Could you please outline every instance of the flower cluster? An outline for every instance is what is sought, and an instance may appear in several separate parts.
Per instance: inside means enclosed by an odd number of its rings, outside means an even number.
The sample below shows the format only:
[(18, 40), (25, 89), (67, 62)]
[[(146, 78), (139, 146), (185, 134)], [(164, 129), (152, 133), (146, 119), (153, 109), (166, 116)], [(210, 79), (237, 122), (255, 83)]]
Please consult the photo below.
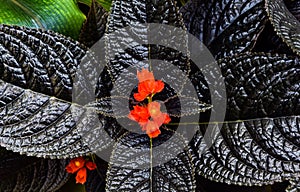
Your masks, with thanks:
[(76, 173), (77, 171), (76, 179), (76, 183), (80, 183), (83, 184), (86, 182), (87, 174), (87, 169), (92, 170), (96, 169), (97, 168), (95, 163), (87, 160), (82, 157), (79, 157), (72, 159), (66, 167), (66, 171), (69, 173)]
[(163, 124), (168, 124), (171, 120), (168, 114), (161, 112), (160, 107), (160, 103), (155, 101), (152, 102), (152, 97), (157, 93), (161, 92), (164, 88), (164, 83), (160, 80), (155, 80), (153, 73), (143, 68), (141, 72), (137, 71), (137, 76), (139, 81), (138, 88), (138, 93), (135, 93), (134, 96), (135, 100), (140, 101), (144, 101), (147, 97), (148, 101), (148, 104), (143, 106), (137, 105), (133, 107), (128, 116), (128, 118), (135, 121), (139, 123), (143, 131), (147, 131), (146, 132), (150, 138), (154, 138), (158, 136), (161, 132), (159, 128)]

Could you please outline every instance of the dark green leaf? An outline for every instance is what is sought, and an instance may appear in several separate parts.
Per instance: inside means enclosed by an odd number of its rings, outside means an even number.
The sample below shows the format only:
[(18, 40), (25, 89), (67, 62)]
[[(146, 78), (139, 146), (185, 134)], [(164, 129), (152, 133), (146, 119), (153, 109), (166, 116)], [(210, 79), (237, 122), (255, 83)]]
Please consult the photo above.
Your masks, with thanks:
[[(194, 168), (190, 158), (190, 153), (177, 151), (180, 154), (167, 162), (159, 162), (159, 159), (156, 159), (157, 155), (167, 155), (160, 151), (153, 154), (153, 162), (161, 163), (160, 165), (153, 167), (152, 173), (150, 169), (150, 157), (149, 139), (139, 139), (134, 135), (125, 135), (115, 146), (114, 151), (111, 159), (107, 177), (107, 191), (148, 191), (152, 188), (152, 191), (175, 191), (173, 192), (182, 191), (194, 191), (195, 187)], [(169, 146), (169, 149), (178, 149), (174, 142), (174, 146)], [(138, 167), (140, 166), (145, 166), (146, 168)], [(152, 182), (150, 179), (152, 175)]]
[[(297, 58), (277, 55), (261, 54), (244, 54), (233, 57), (225, 58), (219, 62), (222, 72), (225, 78), (228, 100), (227, 119), (233, 120), (215, 124), (221, 130), (222, 134), (217, 137), (213, 145), (209, 150), (203, 151), (206, 147), (201, 132), (197, 134), (191, 144), (191, 151), (195, 156), (196, 170), (205, 177), (215, 181), (241, 185), (255, 185), (270, 184), (286, 180), (295, 181), (299, 180), (300, 164), (299, 158), (300, 154), (299, 132), (300, 124), (300, 108), (299, 104), (300, 97), (299, 92), (300, 82), (299, 78), (300, 66)], [(205, 125), (201, 125), (200, 129), (205, 130)], [(296, 187), (297, 183), (292, 187)]]
[(299, 101), (300, 97), (299, 90), (300, 82), (299, 77), (300, 69), (298, 57), (290, 57), (283, 55), (274, 55), (261, 53), (256, 54), (246, 53), (234, 57), (226, 58), (220, 61), (220, 65), (225, 81), (227, 92), (227, 114), (228, 120), (247, 119), (269, 117), (279, 117), (283, 116), (296, 115), (300, 114), (300, 110)]
[(243, 52), (250, 51), (253, 47), (259, 34), (263, 29), (266, 19), (266, 15), (263, 6), (264, 1), (262, 0), (218, 0), (192, 0), (180, 9), (186, 26), (189, 32), (196, 37), (207, 46), (214, 56), (218, 58)]
[[(211, 180), (230, 184), (243, 185), (261, 185), (272, 184), (275, 182), (280, 182), (285, 180), (294, 181), (299, 181), (300, 164), (298, 158), (300, 153), (299, 144), (295, 145), (291, 141), (299, 139), (297, 135), (292, 138), (286, 139), (285, 134), (280, 132), (299, 132), (299, 116), (289, 116), (291, 117), (271, 118), (258, 119), (232, 122), (223, 122), (222, 135), (216, 138), (214, 145), (210, 149), (203, 153), (203, 148), (205, 148), (201, 134), (198, 134), (192, 142), (191, 145), (197, 148), (192, 147), (191, 151), (196, 157), (197, 161), (195, 162), (198, 173)], [(297, 183), (292, 187), (296, 187)], [(220, 123), (219, 127), (222, 128)]]
[(67, 164), (67, 160), (57, 160), (43, 159), (23, 156), (9, 151), (5, 151), (1, 150), (0, 155), (0, 174), (1, 178), (0, 185), (0, 191), (7, 192), (11, 192), (15, 191), (22, 192), (34, 191), (47, 192), (52, 192), (58, 190), (61, 186), (65, 184), (69, 178), (69, 174), (65, 171), (65, 167)]
[(108, 14), (99, 4), (99, 3), (93, 0), (86, 20), (81, 30), (81, 32), (79, 38), (79, 42), (80, 42), (90, 47), (96, 42), (103, 36), (106, 29), (106, 26)]
[(296, 17), (299, 22), (300, 20), (300, 1), (298, 0), (286, 0), (283, 2), (287, 5), (286, 6), (292, 14)]
[[(0, 47), (1, 51), (0, 62), (0, 115), (1, 145), (14, 151), (25, 153), (32, 156), (45, 156), (53, 158), (66, 157), (84, 155), (90, 152), (90, 149), (85, 145), (81, 139), (82, 134), (81, 130), (86, 126), (90, 125), (91, 127), (100, 126), (96, 116), (92, 117), (86, 121), (84, 119), (80, 124), (78, 121), (85, 112), (85, 109), (78, 105), (70, 103), (72, 88), (72, 84), (76, 69), (81, 59), (85, 53), (85, 49), (77, 43), (51, 32), (26, 28), (0, 26)], [(103, 140), (102, 146), (105, 146), (106, 140)]]
[(71, 37), (77, 39), (79, 35), (81, 27), (85, 19), (84, 15), (79, 9), (76, 4), (73, 0), (68, 0), (64, 1), (54, 0), (41, 1), (37, 0), (24, 0), (20, 1), (10, 0), (1, 1), (0, 13), (0, 23), (5, 24), (23, 26), (31, 27), (36, 28), (40, 28), (52, 30)]
[(291, 49), (298, 55), (300, 55), (300, 23), (295, 17), (288, 9), (285, 4), (283, 0), (266, 0), (266, 7), (270, 20), (274, 27), (276, 32)]
[(10, 83), (28, 89), (70, 101), (71, 99), (72, 83), (72, 79), (75, 75), (76, 69), (85, 53), (85, 48), (78, 43), (57, 34), (47, 31), (18, 27), (0, 25), (0, 48), (1, 52), (0, 61), (0, 78), (8, 83)]

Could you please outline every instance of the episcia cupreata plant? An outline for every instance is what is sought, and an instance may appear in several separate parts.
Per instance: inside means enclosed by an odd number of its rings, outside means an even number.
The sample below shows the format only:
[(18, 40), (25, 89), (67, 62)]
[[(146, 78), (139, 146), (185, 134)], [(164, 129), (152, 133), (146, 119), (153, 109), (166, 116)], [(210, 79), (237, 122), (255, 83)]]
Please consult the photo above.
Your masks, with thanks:
[[(65, 169), (69, 162), (66, 158), (89, 156), (93, 153), (108, 161), (108, 166), (98, 158), (91, 158), (97, 165), (97, 170), (88, 172), (85, 187), (87, 191), (150, 191), (199, 191), (197, 177), (201, 175), (213, 181), (246, 186), (266, 185), (287, 180), (290, 184), (286, 191), (299, 191), (300, 164), (299, 115), (299, 40), (300, 27), (297, 13), (298, 1), (269, 0), (209, 1), (192, 0), (178, 9), (173, 0), (151, 1), (122, 1), (114, 0), (109, 14), (94, 1), (79, 39), (80, 43), (59, 34), (41, 29), (3, 25), (0, 26), (0, 138), (1, 150), (0, 189), (4, 191), (55, 191), (65, 184), (69, 176)], [(141, 131), (141, 126), (127, 117), (136, 105), (144, 106), (136, 101), (134, 94), (139, 92), (136, 71), (148, 68), (157, 79), (164, 81), (164, 89), (153, 96), (152, 101), (162, 101), (161, 110), (173, 120), (164, 125), (150, 146), (150, 138)], [(280, 39), (265, 47), (262, 38), (268, 25), (274, 33), (268, 37)], [(223, 105), (226, 112), (222, 121), (210, 121), (212, 114), (219, 114)], [(204, 47), (196, 47), (196, 41), (191, 41), (190, 35), (197, 37)], [(6, 150), (13, 151), (33, 157), (19, 155)], [(205, 54), (206, 46), (212, 55)], [(196, 63), (200, 60), (204, 62), (200, 67)], [(168, 150), (155, 150), (163, 146)], [(197, 49), (202, 50), (197, 54), (192, 53)], [(220, 134), (216, 134), (213, 129), (220, 130)], [(98, 55), (95, 50), (105, 54)], [(154, 23), (159, 25), (142, 25)], [(179, 133), (180, 126), (183, 131)]]

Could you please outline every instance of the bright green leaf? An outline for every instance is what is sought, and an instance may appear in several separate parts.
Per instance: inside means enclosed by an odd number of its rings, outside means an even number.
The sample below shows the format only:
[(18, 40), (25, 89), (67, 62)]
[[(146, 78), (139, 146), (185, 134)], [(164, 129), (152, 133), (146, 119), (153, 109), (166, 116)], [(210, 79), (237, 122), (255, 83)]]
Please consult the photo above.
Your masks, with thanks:
[(77, 39), (80, 32), (80, 30), (85, 19), (85, 15), (81, 12), (76, 4), (73, 0), (49, 0), (45, 1), (35, 0), (0, 0), (1, 4), (0, 9), (0, 23), (5, 24), (23, 26), (31, 27), (36, 28), (42, 28), (52, 30), (70, 37)]

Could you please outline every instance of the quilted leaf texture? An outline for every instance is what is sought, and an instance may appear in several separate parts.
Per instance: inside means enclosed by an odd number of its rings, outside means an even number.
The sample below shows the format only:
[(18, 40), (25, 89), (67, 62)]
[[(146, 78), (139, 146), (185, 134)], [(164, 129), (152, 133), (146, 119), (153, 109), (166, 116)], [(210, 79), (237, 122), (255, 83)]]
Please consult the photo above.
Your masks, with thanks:
[(0, 28), (1, 53), (0, 74), (1, 79), (9, 83), (11, 83), (26, 89), (29, 89), (62, 99), (71, 101), (72, 79), (75, 74), (76, 69), (85, 53), (85, 48), (74, 41), (63, 36), (49, 31), (36, 30), (23, 27), (16, 27), (1, 25)]
[[(119, 98), (128, 98), (128, 95), (124, 94), (125, 90), (132, 90), (136, 85), (137, 83), (129, 80), (136, 79), (136, 70), (141, 70), (141, 68), (151, 67), (152, 64), (154, 70), (159, 69), (161, 75), (165, 72), (163, 67), (162, 67), (157, 63), (147, 63), (148, 58), (162, 60), (169, 62), (178, 67), (183, 71), (188, 74), (190, 69), (190, 64), (188, 59), (181, 53), (168, 47), (164, 47), (157, 45), (146, 45), (149, 40), (147, 35), (148, 31), (140, 24), (151, 23), (159, 23), (184, 28), (184, 26), (178, 9), (174, 5), (174, 1), (169, 0), (163, 1), (148, 1), (114, 1), (108, 20), (107, 27), (108, 25), (107, 32), (109, 34), (109, 38), (105, 39), (106, 56), (110, 59), (107, 62), (101, 77), (100, 77), (96, 92), (97, 101), (103, 101), (100, 105), (106, 103), (106, 99), (111, 97), (112, 93)], [(171, 37), (174, 39), (172, 43), (182, 44), (185, 45), (185, 32), (176, 37)], [(177, 81), (179, 86), (183, 86), (186, 80)], [(136, 39), (132, 38), (136, 38), (142, 42), (146, 42), (138, 45), (135, 44)], [(125, 49), (122, 48), (124, 44), (132, 46)], [(127, 116), (128, 113), (121, 113), (120, 116)], [(120, 30), (125, 27), (129, 30)], [(128, 70), (131, 66), (134, 70)], [(166, 93), (161, 93), (162, 97)], [(111, 117), (107, 122), (111, 122)], [(115, 34), (116, 30), (120, 33)], [(113, 93), (109, 92), (114, 89)], [(125, 78), (121, 75), (125, 74)], [(109, 108), (105, 113), (109, 112)], [(162, 77), (158, 77), (157, 78), (162, 79)]]
[(47, 192), (52, 192), (58, 190), (61, 186), (65, 184), (69, 178), (69, 174), (65, 172), (65, 167), (67, 164), (67, 160), (60, 160), (42, 159), (34, 157), (28, 157), (11, 152), (1, 148), (0, 151), (0, 163), (1, 161), (0, 170), (0, 178), (1, 176), (0, 187), (1, 191), (6, 192), (11, 192), (15, 191), (22, 192), (34, 191)]
[[(216, 139), (216, 141), (210, 149), (203, 151), (205, 145), (201, 144), (202, 137), (199, 132), (191, 143), (191, 150), (194, 155), (194, 161), (196, 165), (196, 169), (202, 175), (210, 179), (231, 184), (246, 185), (256, 185), (271, 184), (275, 182), (286, 180), (290, 180), (294, 185), (290, 187), (289, 191), (297, 190), (297, 185), (294, 181), (299, 181), (300, 162), (299, 159), (300, 152), (299, 137), (299, 116), (300, 112), (299, 103), (300, 99), (299, 94), (299, 90), (300, 82), (298, 76), (300, 69), (299, 60), (296, 58), (277, 55), (259, 54), (243, 54), (241, 55), (222, 59), (219, 63), (224, 76), (228, 95), (227, 117), (228, 121), (216, 125), (221, 128), (221, 133)], [(204, 125), (200, 130), (206, 130)]]
[(273, 26), (270, 21), (268, 21), (265, 26), (263, 30), (259, 36), (256, 42), (255, 47), (251, 50), (254, 52), (260, 52), (275, 53), (279, 54), (296, 55), (287, 44), (283, 42), (283, 41), (276, 33)]
[[(291, 49), (299, 56), (300, 54), (300, 23), (297, 19), (290, 11), (285, 4), (283, 0), (266, 0), (265, 6), (271, 21), (274, 27), (276, 32)], [(297, 14), (297, 7), (299, 7), (300, 6), (295, 3), (294, 9), (290, 10), (296, 14)]]
[[(153, 171), (150, 171), (150, 158), (149, 153), (145, 153), (149, 147), (149, 140), (148, 138), (144, 140), (139, 139), (137, 144), (137, 136), (130, 134), (132, 135), (126, 135), (121, 138), (116, 145), (111, 159), (107, 176), (107, 191), (150, 191), (148, 190), (155, 191), (195, 191), (195, 187), (194, 168), (191, 159), (191, 155), (186, 151), (179, 154), (171, 160), (166, 163), (153, 167)], [(148, 168), (142, 169), (137, 169), (139, 165), (144, 163), (146, 163)], [(130, 147), (130, 150), (124, 150), (124, 146)], [(175, 146), (170, 146), (171, 148)]]
[(288, 1), (284, 1), (285, 4), (288, 9), (295, 17), (299, 22), (300, 18), (300, 1), (298, 0), (290, 0)]
[[(123, 72), (130, 77), (136, 77), (136, 70), (151, 64), (141, 62), (150, 58), (170, 62), (186, 74), (195, 87), (199, 100), (210, 103), (208, 83), (200, 72), (191, 70), (194, 65), (186, 56), (171, 48), (154, 45), (138, 45), (121, 51), (123, 39), (129, 44), (133, 42), (133, 38), (125, 38), (133, 34), (143, 39), (147, 39), (147, 31), (137, 24), (151, 22), (169, 24), (183, 29), (185, 23), (189, 31), (196, 36), (208, 46), (216, 58), (221, 58), (218, 63), (225, 80), (227, 95), (227, 114), (224, 122), (214, 122), (221, 130), (221, 134), (216, 137), (216, 141), (211, 148), (204, 150), (206, 146), (202, 136), (208, 124), (202, 121), (198, 132), (189, 144), (188, 149), (170, 161), (150, 169), (135, 169), (138, 163), (150, 164), (150, 157), (142, 159), (128, 159), (128, 154), (122, 153), (122, 145), (134, 147), (133, 152), (149, 152), (149, 139), (145, 136), (131, 134), (119, 124), (114, 117), (88, 114), (88, 108), (71, 102), (71, 95), (75, 72), (86, 52), (86, 48), (78, 43), (57, 34), (48, 31), (0, 25), (0, 140), (1, 146), (29, 155), (56, 158), (63, 158), (86, 155), (92, 151), (82, 140), (82, 131), (86, 127), (91, 127), (94, 135), (100, 135), (105, 132), (118, 141), (115, 145), (109, 166), (106, 189), (110, 191), (121, 190), (134, 190), (147, 191), (151, 188), (158, 191), (195, 191), (195, 173), (215, 181), (241, 185), (262, 185), (287, 180), (292, 184), (287, 190), (294, 191), (299, 190), (300, 161), (299, 106), (299, 72), (300, 68), (298, 58), (282, 55), (244, 52), (251, 50), (257, 37), (263, 28), (266, 18), (263, 1), (242, 0), (238, 1), (191, 1), (181, 9), (184, 19), (184, 23), (175, 5), (172, 0), (153, 1), (149, 0), (137, 1), (125, 1), (115, 0), (107, 24), (107, 34), (124, 27), (132, 26), (130, 33), (126, 31), (120, 36), (113, 36), (105, 41), (106, 52), (110, 57), (98, 81), (95, 98), (106, 102), (105, 98), (110, 98), (113, 86), (120, 95), (124, 85), (128, 86), (128, 80), (117, 81)], [(89, 143), (104, 149), (111, 141), (88, 137)], [(166, 128), (154, 145), (159, 145), (170, 138), (173, 132)], [(185, 32), (173, 39), (186, 46)], [(168, 87), (163, 97), (176, 95)], [(102, 188), (102, 184), (97, 186), (91, 181), (91, 188)], [(277, 3), (268, 3), (269, 10), (278, 10), (271, 7)], [(134, 67), (134, 73), (127, 72), (128, 67)], [(214, 76), (214, 69), (209, 66), (205, 70), (209, 70)], [(288, 38), (296, 36), (292, 31), (287, 31), (291, 33)], [(158, 63), (153, 68), (162, 69)], [(185, 84), (185, 82), (174, 81), (174, 83)], [(132, 167), (121, 167), (125, 163)], [(117, 55), (110, 50), (118, 50)], [(94, 20), (98, 21), (99, 17), (95, 16)], [(294, 52), (298, 46), (293, 47)], [(296, 37), (294, 43), (298, 43)]]
[(71, 104), (72, 83), (77, 67), (85, 53), (85, 48), (81, 46), (77, 43), (60, 35), (47, 31), (25, 28), (13, 27), (2, 25), (0, 27), (1, 54), (0, 59), (0, 93), (0, 111), (1, 120), (0, 125), (1, 139), (1, 145), (14, 151), (23, 153), (33, 156), (41, 156), (54, 158), (75, 156), (84, 154), (89, 151), (80, 140), (81, 137), (76, 129), (76, 119), (78, 119), (84, 110), (78, 110), (78, 116), (72, 115), (71, 106), (78, 108)]
[(253, 47), (259, 34), (262, 30), (266, 21), (266, 15), (263, 8), (264, 4), (264, 0), (192, 0), (183, 6), (180, 11), (183, 15), (183, 18), (188, 31), (206, 45), (215, 57), (219, 59), (226, 56), (243, 52), (250, 51)]
[(219, 63), (224, 77), (227, 91), (228, 102), (227, 117), (228, 120), (246, 119), (270, 117), (277, 117), (293, 115), (299, 115), (300, 111), (299, 100), (300, 102), (299, 87), (299, 77), (298, 75), (300, 71), (299, 62), (297, 57), (290, 57), (283, 55), (277, 55), (254, 53), (246, 53), (233, 57), (225, 58)]

